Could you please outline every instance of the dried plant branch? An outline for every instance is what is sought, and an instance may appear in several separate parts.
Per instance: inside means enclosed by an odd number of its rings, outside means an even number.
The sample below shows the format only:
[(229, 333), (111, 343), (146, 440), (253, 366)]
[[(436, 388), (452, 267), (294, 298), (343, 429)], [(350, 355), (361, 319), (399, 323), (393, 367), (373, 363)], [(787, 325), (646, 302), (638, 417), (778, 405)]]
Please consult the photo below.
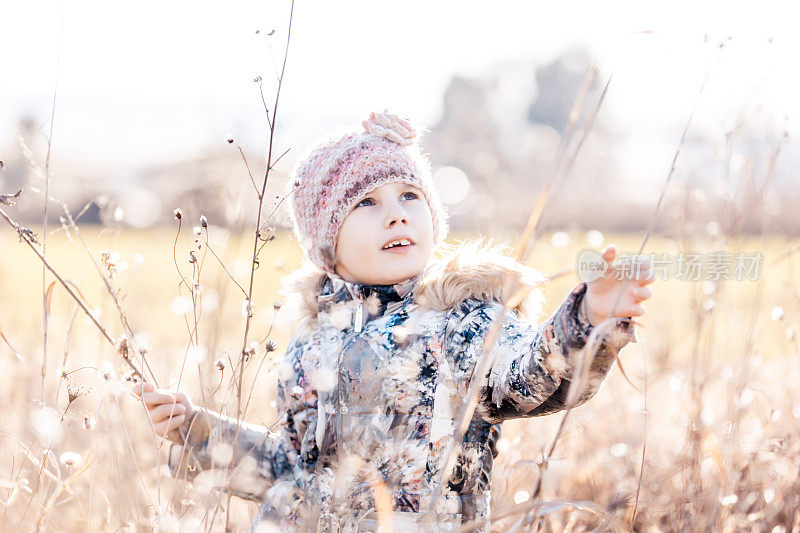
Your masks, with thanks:
[[(498, 337), (507, 311), (516, 307), (522, 303), (524, 296), (533, 288), (525, 287), (514, 293), (507, 301), (499, 314), (490, 325), (478, 356), (478, 362), (472, 371), (468, 389), (463, 401), (463, 406), (457, 418), (456, 429), (445, 449), (445, 461), (437, 482), (428, 503), (428, 510), (432, 511), (441, 494), (444, 485), (454, 466), (460, 444), (469, 427), (473, 415), (478, 403), (478, 396), (482, 387), (482, 378), (493, 365), (496, 353), (492, 352), (492, 348)], [(515, 273), (506, 277), (504, 292), (510, 292), (511, 288), (519, 282), (519, 274)], [(548, 283), (572, 270), (568, 269), (546, 278), (536, 286)]]
[[(708, 75), (708, 70), (706, 72), (676, 150), (673, 157), (671, 167), (660, 193), (655, 210), (651, 217), (638, 251), (637, 255), (641, 254), (651, 234), (655, 227), (666, 190), (675, 172), (677, 165), (677, 160), (683, 146), (694, 115), (697, 103), (703, 91)], [(568, 405), (563, 414), (547, 455), (544, 459), (531, 498), (535, 499), (539, 498), (543, 480), (549, 461), (555, 449), (572, 406), (568, 399)], [(612, 317), (621, 300), (625, 288), (631, 280), (627, 277), (613, 305), (610, 315)], [(639, 484), (637, 488), (637, 502), (641, 485), (642, 473), (644, 467), (645, 455), (643, 450), (641, 463)], [(585, 353), (586, 345), (582, 351), (584, 360), (592, 360), (598, 347), (588, 357)], [(608, 319), (595, 328), (592, 334), (594, 336), (598, 329), (612, 319)], [(571, 386), (569, 396), (573, 395), (573, 389), (582, 388)]]
[(516, 260), (522, 261), (531, 239), (535, 237), (537, 228), (551, 191), (556, 181), (564, 175), (561, 171), (568, 147), (571, 143), (575, 127), (581, 115), (587, 94), (597, 74), (597, 69), (591, 66), (586, 71), (577, 95), (570, 110), (568, 121), (559, 143), (554, 162), (551, 168), (547, 181), (537, 197), (537, 200), (530, 214), (523, 233), (518, 242), (513, 255)]
[(8, 194), (6, 195), (0, 194), (0, 204), (2, 204), (10, 206), (14, 206), (16, 202), (15, 201), (21, 194), (23, 192), (22, 188), (13, 194)]
[(64, 491), (68, 489), (75, 479), (88, 469), (93, 463), (93, 452), (68, 478), (63, 481), (59, 480), (55, 489), (47, 502), (37, 523), (37, 528), (41, 528), (48, 517), (54, 506), (59, 495)]
[(0, 327), (0, 337), (5, 343), (14, 353), (18, 360), (23, 361), (24, 357), (11, 343), (6, 336), (1, 325)]
[(453, 530), (453, 533), (465, 533), (472, 532), (481, 527), (510, 517), (522, 514), (534, 513), (538, 517), (542, 517), (548, 514), (561, 511), (581, 511), (590, 513), (598, 517), (602, 517), (602, 512), (594, 502), (590, 501), (580, 501), (556, 500), (545, 502), (531, 501), (516, 505), (507, 511), (496, 513), (489, 518), (476, 520), (463, 524), (458, 528)]
[[(446, 449), (444, 466), (428, 504), (428, 510), (432, 511), (441, 494), (443, 486), (455, 464), (456, 452), (460, 447), (460, 442), (467, 430), (477, 404), (479, 389), (478, 382), (493, 363), (492, 348), (496, 340), (507, 310), (519, 306), (530, 288), (523, 288), (514, 293), (491, 325), (478, 356), (478, 362), (473, 370), (469, 388), (461, 411), (455, 431)], [(548, 195), (552, 185), (559, 178), (567, 174), (575, 160), (585, 138), (593, 125), (594, 120), (606, 94), (610, 81), (606, 84), (591, 116), (583, 125), (585, 133), (571, 157), (565, 172), (559, 172), (573, 129), (581, 114), (578, 110), (582, 107), (587, 92), (596, 73), (595, 68), (589, 67), (570, 115), (570, 121), (560, 144), (556, 162), (547, 185), (540, 194), (533, 208), (524, 232), (516, 248), (514, 256), (519, 260), (524, 256), (530, 238), (535, 232)], [(519, 280), (519, 273), (505, 276), (504, 292), (510, 292)]]
[(204, 242), (206, 249), (210, 252), (220, 265), (231, 281), (239, 288), (243, 295), (247, 298), (248, 294), (247, 292), (235, 278), (223, 261), (212, 248), (209, 241), (208, 230), (209, 229), (205, 228), (204, 235)]
[(594, 327), (584, 346), (578, 353), (576, 357), (576, 362), (571, 380), (565, 403), (565, 407), (554, 437), (547, 452), (542, 458), (536, 483), (531, 493), (531, 500), (536, 501), (540, 498), (544, 475), (551, 460), (558, 442), (565, 427), (568, 416), (583, 391), (592, 361), (600, 347), (604, 336), (610, 333), (616, 325), (616, 318), (609, 318)]
[[(147, 361), (144, 353), (138, 349), (134, 333), (117, 293), (108, 276), (105, 275), (102, 269), (93, 255), (91, 250), (82, 235), (68, 207), (60, 198), (50, 195), (47, 199), (54, 202), (61, 208), (64, 217), (64, 221), (68, 227), (78, 239), (91, 263), (102, 280), (107, 293), (111, 297), (119, 316), (128, 350), (132, 350), (134, 354), (139, 354), (142, 359), (142, 367), (150, 373), (150, 378), (155, 385), (158, 386), (158, 382)], [(144, 379), (144, 375), (139, 375), (140, 379)]]
[[(236, 146), (239, 153), (245, 165), (248, 175), (256, 193), (259, 199), (261, 199), (261, 194), (259, 191), (248, 162), (241, 146), (237, 142)], [(233, 139), (228, 139), (230, 143)]]
[(258, 249), (256, 256), (258, 257), (266, 244), (271, 241), (274, 236), (271, 234), (265, 238), (263, 236), (263, 232), (268, 228), (267, 226), (274, 215), (286, 199), (293, 194), (297, 187), (297, 184), (295, 184), (291, 191), (284, 195), (275, 206), (267, 217), (265, 221), (260, 227), (258, 231), (258, 235), (262, 242), (261, 246)]
[[(56, 74), (56, 84), (54, 90), (51, 111), (49, 130), (47, 137), (47, 147), (44, 176), (45, 180), (45, 189), (43, 217), (42, 256), (46, 259), (46, 251), (48, 220), (48, 202), (51, 180), (51, 175), (50, 168), (52, 149), (52, 143), (58, 88), (58, 74)], [(46, 291), (47, 281), (46, 277), (47, 271), (43, 265), (42, 271), (43, 315), (43, 355), (41, 371), (41, 401), (44, 402), (44, 398), (47, 363), (47, 356), (49, 336), (48, 332), (49, 318), (49, 307), (48, 296)], [(57, 73), (60, 63), (60, 56), (56, 66)]]
[(270, 168), (273, 169), (277, 164), (284, 156), (288, 154), (291, 149), (292, 148), (288, 148), (270, 164)]
[(276, 348), (275, 344), (267, 339), (271, 333), (278, 313), (277, 309), (273, 316), (267, 333), (265, 339), (260, 342), (259, 345), (266, 341), (265, 352), (257, 368), (253, 379), (245, 406), (243, 412), (247, 413), (250, 402), (261, 370), (264, 363), (270, 355), (270, 353), (274, 352)]
[[(86, 305), (71, 288), (69, 282), (63, 279), (49, 262), (43, 256), (36, 246), (38, 242), (35, 235), (30, 229), (23, 227), (18, 224), (0, 207), (0, 215), (18, 234), (21, 241), (25, 242), (36, 255), (44, 265), (54, 276), (62, 286), (89, 318), (105, 339), (117, 350), (119, 344), (110, 336), (105, 328), (88, 309)], [(123, 359), (138, 378), (143, 379), (142, 373), (133, 363), (130, 359), (123, 357)]]
[[(269, 107), (264, 96), (263, 85), (263, 80), (260, 75), (254, 80), (258, 84), (261, 101), (266, 114), (268, 128), (271, 132), (273, 129), (273, 123), (271, 119), (270, 120)], [(279, 86), (282, 79), (282, 73), (278, 78)], [(274, 54), (273, 56), (273, 64), (274, 62)]]
[[(233, 376), (236, 380), (236, 429), (232, 445), (235, 450), (238, 443), (242, 413), (242, 394), (247, 345), (253, 316), (253, 308), (252, 299), (255, 273), (258, 263), (258, 256), (260, 236), (260, 229), (262, 224), (263, 206), (264, 198), (271, 170), (274, 145), (278, 105), (283, 84), (291, 39), (292, 24), (294, 9), (294, 0), (292, 0), (289, 17), (286, 42), (281, 72), (278, 81), (273, 108), (271, 122), (268, 115), (269, 128), (269, 135), (265, 174), (260, 191), (250, 269), (249, 285), (245, 302), (246, 308), (246, 316), (242, 347), (239, 356), (240, 361), (238, 375)], [(232, 495), (232, 488), (229, 484), (227, 492), (226, 519), (226, 529), (230, 528), (230, 503)], [(231, 463), (229, 470), (229, 476), (233, 476), (233, 464)], [(264, 100), (262, 91), (262, 100), (266, 109), (268, 109)]]
[(637, 481), (637, 485), (633, 510), (631, 514), (630, 529), (633, 530), (635, 526), (639, 503), (644, 473), (644, 469), (647, 447), (647, 441), (649, 414), (647, 404), (647, 366), (646, 368), (647, 361), (646, 356), (643, 360), (644, 369), (643, 390), (642, 394), (643, 402), (644, 426), (644, 436), (640, 463), (639, 468), (639, 475)]

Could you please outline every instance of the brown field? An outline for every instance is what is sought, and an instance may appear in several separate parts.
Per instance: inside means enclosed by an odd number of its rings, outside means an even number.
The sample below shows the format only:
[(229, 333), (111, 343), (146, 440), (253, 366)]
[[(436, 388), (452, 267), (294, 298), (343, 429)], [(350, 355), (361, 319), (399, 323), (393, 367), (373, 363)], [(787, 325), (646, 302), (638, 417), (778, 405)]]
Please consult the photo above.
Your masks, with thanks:
[[(638, 342), (623, 349), (621, 360), (630, 382), (615, 367), (596, 398), (571, 412), (550, 464), (544, 469), (539, 462), (552, 440), (561, 415), (505, 423), (493, 480), (493, 513), (497, 532), (517, 528), (522, 515), (515, 506), (526, 501), (540, 472), (544, 477), (538, 527), (547, 531), (617, 530), (666, 531), (799, 531), (800, 525), (800, 348), (797, 337), (800, 308), (795, 254), (780, 255), (794, 243), (778, 238), (685, 244), (654, 236), (644, 252), (714, 251), (764, 253), (758, 281), (659, 280), (638, 327)], [(0, 227), (0, 328), (19, 356), (0, 340), (2, 422), (0, 426), (0, 526), (3, 530), (90, 531), (223, 529), (225, 511), (217, 512), (215, 522), (205, 521), (201, 496), (175, 483), (164, 465), (167, 450), (152, 435), (141, 407), (125, 391), (123, 361), (58, 285), (53, 289), (49, 317), (44, 389), (42, 385), (43, 338), (43, 292), (54, 278), (48, 274), (43, 285), (41, 263), (8, 226)], [(227, 370), (221, 374), (214, 361), (239, 358), (244, 330), (243, 296), (205, 247), (199, 250), (201, 298), (194, 307), (173, 261), (174, 230), (138, 231), (126, 229), (113, 233), (89, 226), (81, 230), (96, 262), (107, 249), (116, 268), (113, 282), (140, 347), (148, 348), (147, 361), (162, 388), (182, 387), (194, 401), (218, 410), (235, 405), (235, 392)], [(253, 389), (246, 420), (267, 425), (274, 419), (274, 363), (280, 359), (291, 329), (274, 309), (281, 277), (300, 264), (300, 251), (290, 234), (282, 233), (263, 250), (254, 288), (255, 313), (250, 341), (272, 338), (279, 346), (258, 369), (265, 352), (263, 342), (245, 372), (246, 390)], [(47, 257), (62, 275), (77, 285), (113, 338), (122, 334), (119, 315), (88, 255), (79, 243), (59, 230), (47, 238)], [(246, 290), (253, 237), (210, 227), (211, 246)], [(548, 234), (531, 250), (529, 264), (549, 275), (574, 264), (579, 251), (589, 247), (583, 233), (573, 233), (567, 246), (555, 248)], [(184, 227), (174, 253), (183, 276), (193, 276), (186, 254), (195, 247), (191, 228)], [(548, 285), (548, 312), (554, 310), (577, 279), (572, 273)], [(246, 530), (257, 505), (234, 499), (230, 517), (235, 530)], [(643, 235), (627, 234), (604, 238), (628, 252), (636, 251)], [(198, 314), (197, 335), (192, 339), (195, 310)]]

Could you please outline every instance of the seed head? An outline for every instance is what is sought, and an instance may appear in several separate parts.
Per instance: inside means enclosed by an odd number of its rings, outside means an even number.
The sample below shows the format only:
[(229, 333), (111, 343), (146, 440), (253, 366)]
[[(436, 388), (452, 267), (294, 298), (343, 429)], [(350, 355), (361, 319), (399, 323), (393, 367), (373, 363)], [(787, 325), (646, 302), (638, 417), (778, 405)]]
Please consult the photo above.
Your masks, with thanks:
[(220, 358), (218, 358), (215, 362), (215, 366), (221, 371), (223, 371), (225, 367), (225, 363), (224, 359)]
[(201, 215), (200, 220), (201, 226), (202, 228), (206, 228), (208, 227), (208, 223), (207, 219), (205, 215)]
[(189, 251), (188, 255), (189, 259), (188, 260), (190, 264), (198, 263), (197, 262), (197, 257), (194, 251)]
[(34, 244), (39, 244), (37, 236), (35, 232), (29, 228), (21, 226), (20, 225), (17, 229), (20, 241), (26, 240)]
[(82, 396), (89, 394), (90, 390), (85, 387), (73, 385), (71, 383), (67, 383), (68, 401), (69, 404), (73, 403), (76, 399)]
[(257, 342), (254, 341), (250, 343), (249, 347), (243, 350), (242, 353), (245, 361), (249, 361), (253, 357), (256, 355), (256, 351), (258, 346)]
[(234, 142), (234, 138), (232, 137), (228, 137), (227, 136), (226, 141), (228, 144), (232, 144)]
[(279, 300), (275, 300), (273, 303), (273, 307), (276, 311), (280, 309), (282, 305), (282, 302)]
[(68, 451), (60, 454), (60, 462), (64, 465), (69, 468), (74, 468), (80, 465), (82, 461), (81, 456), (75, 452)]
[(115, 373), (113, 365), (109, 362), (105, 362), (98, 371), (98, 377), (107, 382), (115, 378)]
[(14, 199), (18, 198), (22, 192), (22, 188), (14, 194), (4, 195), (0, 195), (0, 203), (11, 206), (15, 205)]
[(268, 353), (272, 352), (276, 350), (278, 346), (276, 342), (271, 339), (267, 341), (266, 346), (266, 352)]
[(173, 212), (175, 219), (180, 221), (182, 219), (183, 215), (182, 210), (179, 208), (178, 208), (173, 211)]
[(127, 338), (121, 335), (115, 342), (115, 346), (119, 355), (126, 360), (130, 358), (130, 349)]

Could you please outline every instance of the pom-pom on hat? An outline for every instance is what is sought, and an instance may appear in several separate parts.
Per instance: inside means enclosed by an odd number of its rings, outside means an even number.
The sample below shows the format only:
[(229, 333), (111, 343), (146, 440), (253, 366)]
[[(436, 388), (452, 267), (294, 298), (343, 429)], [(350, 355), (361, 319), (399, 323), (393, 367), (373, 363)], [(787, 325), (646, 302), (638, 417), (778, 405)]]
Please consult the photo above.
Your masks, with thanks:
[(366, 194), (387, 183), (394, 182), (406, 183), (420, 189), (431, 209), (434, 243), (443, 241), (447, 233), (446, 215), (431, 177), (430, 163), (419, 149), (417, 132), (409, 121), (385, 111), (381, 113), (371, 113), (368, 119), (362, 122), (364, 130), (356, 133), (351, 132), (325, 141), (315, 147), (300, 161), (292, 172), (290, 183), (295, 189), (290, 196), (291, 215), (295, 233), (307, 257), (317, 266), (328, 273), (334, 273), (336, 239), (342, 223), (353, 208)]

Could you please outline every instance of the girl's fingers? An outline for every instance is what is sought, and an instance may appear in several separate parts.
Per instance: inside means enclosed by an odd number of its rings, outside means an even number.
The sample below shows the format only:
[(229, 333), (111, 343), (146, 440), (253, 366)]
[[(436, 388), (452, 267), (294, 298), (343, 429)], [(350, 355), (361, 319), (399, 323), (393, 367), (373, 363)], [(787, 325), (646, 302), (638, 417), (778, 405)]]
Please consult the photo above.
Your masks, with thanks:
[(150, 383), (137, 383), (130, 387), (130, 392), (138, 398), (142, 396), (143, 393), (151, 392), (155, 390), (155, 386)]
[(647, 285), (653, 283), (656, 279), (656, 273), (647, 265), (636, 265), (616, 264), (614, 270), (609, 270), (607, 275), (612, 277), (619, 282), (623, 282), (634, 283), (641, 286)]
[(181, 392), (177, 392), (175, 395), (176, 400), (180, 403), (185, 404), (183, 405), (188, 405), (191, 403), (185, 393)]
[(617, 253), (616, 245), (610, 244), (603, 250), (602, 255), (604, 261), (608, 263), (612, 263), (616, 257)]
[(634, 303), (638, 303), (651, 297), (652, 295), (652, 291), (649, 287), (639, 286), (632, 289), (631, 292), (632, 299)]
[(142, 394), (142, 400), (147, 407), (168, 403), (170, 404), (175, 403), (180, 403), (175, 394), (167, 392), (154, 391), (152, 392), (146, 392)]
[(648, 271), (646, 275), (641, 279), (637, 280), (637, 283), (642, 286), (647, 285), (652, 283), (656, 280), (656, 276), (654, 271)]
[(174, 430), (182, 426), (185, 421), (185, 415), (179, 415), (171, 419), (167, 419), (163, 421), (153, 424), (153, 429), (155, 433), (161, 436), (166, 436), (169, 432)]
[(170, 417), (171, 414), (173, 419), (174, 418), (179, 415), (184, 415), (187, 409), (181, 404), (164, 403), (148, 410), (151, 420), (154, 422), (161, 422), (162, 420)]
[(645, 312), (645, 307), (641, 303), (637, 303), (629, 306), (627, 311), (624, 316), (642, 316)]

